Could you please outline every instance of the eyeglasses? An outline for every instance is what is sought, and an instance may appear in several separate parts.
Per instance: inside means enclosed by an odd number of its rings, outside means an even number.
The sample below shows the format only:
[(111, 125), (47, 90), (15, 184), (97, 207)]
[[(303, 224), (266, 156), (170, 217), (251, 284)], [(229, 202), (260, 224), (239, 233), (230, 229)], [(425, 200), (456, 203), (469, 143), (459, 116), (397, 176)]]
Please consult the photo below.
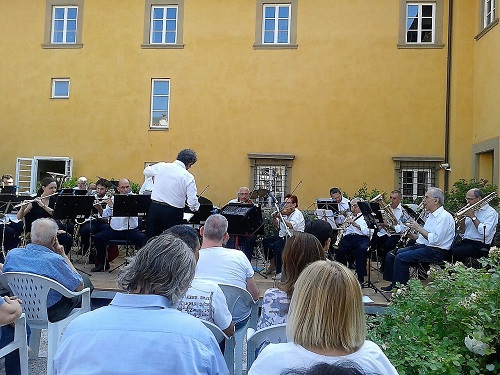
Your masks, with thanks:
[(358, 207), (358, 205), (356, 204), (351, 204), (351, 207)]

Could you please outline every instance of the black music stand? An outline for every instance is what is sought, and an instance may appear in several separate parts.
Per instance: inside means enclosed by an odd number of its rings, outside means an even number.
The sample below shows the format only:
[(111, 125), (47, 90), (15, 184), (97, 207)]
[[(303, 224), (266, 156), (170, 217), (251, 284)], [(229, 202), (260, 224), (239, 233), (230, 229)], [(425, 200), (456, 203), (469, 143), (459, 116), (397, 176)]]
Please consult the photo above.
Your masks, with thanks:
[(3, 186), (1, 189), (1, 194), (4, 195), (16, 195), (17, 190), (17, 186), (7, 185), (9, 186)]
[[(380, 211), (380, 205), (376, 202), (358, 202), (358, 206), (366, 222), (369, 229), (375, 230), (378, 226), (380, 224), (384, 222), (383, 216)], [(370, 288), (379, 293), (389, 302), (389, 299), (375, 286), (371, 280), (371, 256), (367, 256), (367, 258), (370, 263), (367, 274), (367, 280), (361, 284), (361, 288)]]
[[(263, 230), (263, 223), (261, 209), (260, 207), (253, 204), (241, 203), (229, 203), (221, 209), (220, 214), (224, 216), (228, 221), (228, 229), (227, 231), (230, 236), (234, 236), (235, 240), (235, 248), (239, 248), (239, 237), (251, 237)], [(267, 276), (261, 273), (256, 264), (254, 271), (267, 279)]]
[(127, 217), (127, 229), (126, 248), (125, 261), (112, 269), (109, 270), (110, 273), (124, 265), (128, 265), (129, 247), (129, 241), (128, 236), (130, 228), (130, 223), (129, 219), (132, 217), (137, 217), (142, 218), (147, 216), (151, 203), (151, 195), (138, 195), (133, 194), (129, 195), (115, 195), (113, 205), (113, 217)]
[[(90, 217), (92, 210), (94, 201), (94, 197), (90, 196), (62, 195), (60, 195), (57, 200), (54, 207), (53, 218), (56, 220), (66, 220), (66, 232), (68, 235), (68, 220), (79, 220), (83, 221)], [(79, 269), (76, 269), (90, 276), (91, 274)], [(72, 257), (70, 250), (70, 262)]]

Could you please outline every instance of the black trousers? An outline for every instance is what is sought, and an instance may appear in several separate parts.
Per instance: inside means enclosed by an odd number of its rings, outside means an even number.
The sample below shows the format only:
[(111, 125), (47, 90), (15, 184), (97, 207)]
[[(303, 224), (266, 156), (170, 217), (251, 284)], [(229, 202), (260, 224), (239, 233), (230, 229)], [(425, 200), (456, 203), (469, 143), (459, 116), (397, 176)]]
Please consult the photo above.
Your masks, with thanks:
[(148, 238), (150, 238), (159, 235), (164, 231), (175, 225), (182, 224), (183, 220), (184, 209), (175, 207), (165, 204), (161, 204), (152, 200), (147, 219), (147, 234)]

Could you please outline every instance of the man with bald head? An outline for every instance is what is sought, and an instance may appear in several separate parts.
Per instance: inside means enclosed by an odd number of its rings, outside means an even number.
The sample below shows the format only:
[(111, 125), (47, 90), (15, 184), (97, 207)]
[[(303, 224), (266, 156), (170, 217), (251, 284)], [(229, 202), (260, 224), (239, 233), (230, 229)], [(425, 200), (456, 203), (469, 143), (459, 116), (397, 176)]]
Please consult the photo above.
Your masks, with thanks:
[[(108, 201), (106, 207), (102, 213), (102, 218), (110, 217), (110, 227), (98, 233), (94, 238), (94, 242), (97, 254), (97, 259), (96, 266), (90, 271), (95, 272), (100, 272), (109, 269), (109, 264), (106, 260), (106, 248), (110, 240), (127, 240), (133, 243), (138, 247), (142, 247), (146, 242), (147, 239), (145, 234), (138, 229), (138, 217), (119, 217), (113, 216), (114, 197), (111, 197)], [(123, 178), (119, 180), (117, 188), (119, 195), (127, 195), (131, 192), (129, 179)]]
[(462, 238), (460, 243), (452, 247), (453, 260), (462, 261), (469, 257), (480, 258), (490, 247), (495, 235), (498, 222), (498, 212), (487, 203), (479, 207), (472, 208), (472, 206), (483, 200), (483, 194), (481, 190), (477, 188), (473, 188), (467, 192), (465, 198), (467, 202), (467, 207), (471, 207), (465, 214), (465, 218), (460, 223), (459, 228), (459, 232)]
[[(238, 236), (238, 248), (242, 250), (250, 261), (252, 260), (253, 253), (257, 238), (255, 234), (250, 236)], [(237, 193), (237, 197), (229, 201), (228, 204), (236, 203), (243, 204), (253, 204), (250, 198), (250, 189), (244, 186), (240, 187)], [(236, 237), (231, 235), (226, 245), (227, 248), (235, 248), (236, 242)]]

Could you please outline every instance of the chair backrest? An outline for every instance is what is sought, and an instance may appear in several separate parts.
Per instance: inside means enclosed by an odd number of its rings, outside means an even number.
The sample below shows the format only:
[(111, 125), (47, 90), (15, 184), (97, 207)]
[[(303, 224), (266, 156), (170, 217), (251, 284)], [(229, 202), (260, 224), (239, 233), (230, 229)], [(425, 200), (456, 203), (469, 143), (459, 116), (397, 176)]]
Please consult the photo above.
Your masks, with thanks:
[(249, 369), (252, 364), (257, 356), (257, 351), (260, 352), (263, 348), (263, 344), (276, 343), (282, 343), (287, 342), (286, 331), (286, 323), (271, 326), (255, 331), (250, 328), (247, 332), (247, 368)]
[(252, 308), (256, 303), (253, 299), (251, 295), (247, 290), (240, 287), (234, 285), (228, 284), (219, 283), (218, 285), (224, 293), (229, 310), (234, 318), (234, 312), (238, 305), (240, 309), (242, 305), (250, 312)]
[(46, 327), (48, 322), (47, 311), (47, 295), (50, 289), (52, 289), (66, 296), (72, 296), (76, 294), (70, 291), (59, 283), (49, 278), (39, 275), (21, 272), (6, 272), (1, 275), (2, 284), (8, 284), (13, 293), (23, 301), (22, 307), (30, 326), (37, 327)]
[(210, 329), (210, 330), (214, 335), (218, 343), (222, 342), (225, 339), (229, 339), (219, 327), (212, 323), (208, 321), (201, 319), (200, 319), (204, 324), (206, 327)]

